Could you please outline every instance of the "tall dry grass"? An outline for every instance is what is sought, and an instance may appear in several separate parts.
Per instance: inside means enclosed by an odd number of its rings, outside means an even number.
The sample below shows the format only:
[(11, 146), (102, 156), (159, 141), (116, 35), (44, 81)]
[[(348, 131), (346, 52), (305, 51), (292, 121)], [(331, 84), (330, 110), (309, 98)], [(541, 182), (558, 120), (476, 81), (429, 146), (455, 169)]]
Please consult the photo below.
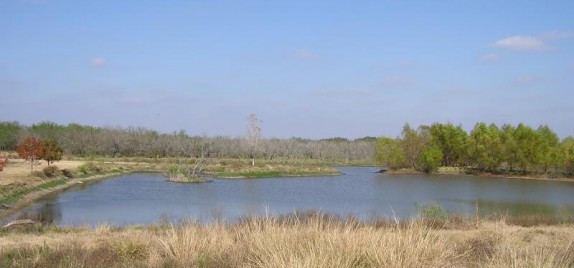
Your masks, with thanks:
[(419, 221), (380, 224), (365, 224), (354, 220), (329, 217), (319, 214), (302, 216), (296, 215), (286, 218), (253, 218), (229, 225), (218, 223), (207, 225), (188, 223), (173, 225), (121, 228), (105, 225), (92, 229), (47, 231), (40, 233), (11, 231), (0, 234), (0, 267), (131, 267), (135, 266), (154, 267), (572, 267), (574, 263), (574, 225), (523, 227), (507, 224), (503, 221), (487, 221), (470, 224), (463, 224), (456, 228), (438, 229)]

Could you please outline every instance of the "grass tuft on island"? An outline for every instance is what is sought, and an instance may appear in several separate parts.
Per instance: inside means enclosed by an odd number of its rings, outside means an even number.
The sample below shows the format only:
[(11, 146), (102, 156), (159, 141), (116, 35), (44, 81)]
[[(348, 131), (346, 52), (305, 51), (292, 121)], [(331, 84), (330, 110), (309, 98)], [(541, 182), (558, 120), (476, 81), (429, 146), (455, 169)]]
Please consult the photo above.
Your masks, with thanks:
[(316, 165), (291, 164), (271, 163), (270, 162), (259, 164), (253, 166), (250, 164), (243, 164), (235, 162), (231, 164), (223, 163), (217, 163), (205, 169), (207, 174), (221, 178), (264, 178), (287, 177), (321, 176), (333, 176), (340, 175), (340, 173), (336, 168)]
[(203, 183), (210, 182), (210, 180), (208, 180), (199, 176), (190, 176), (180, 175), (172, 176), (174, 175), (169, 175), (166, 180), (167, 182), (180, 183)]

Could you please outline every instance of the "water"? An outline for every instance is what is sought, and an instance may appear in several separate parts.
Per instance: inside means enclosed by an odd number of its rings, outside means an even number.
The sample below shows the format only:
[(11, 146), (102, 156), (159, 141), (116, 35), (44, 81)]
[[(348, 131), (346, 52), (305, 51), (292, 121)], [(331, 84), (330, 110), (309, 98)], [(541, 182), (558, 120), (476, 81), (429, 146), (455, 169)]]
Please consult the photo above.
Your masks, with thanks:
[(574, 183), (562, 182), (457, 176), (390, 175), (375, 173), (376, 168), (342, 167), (343, 176), (331, 177), (305, 177), (291, 178), (215, 180), (211, 183), (194, 184), (168, 183), (161, 174), (133, 174), (75, 186), (65, 191), (49, 195), (25, 208), (5, 221), (26, 215), (39, 214), (48, 221), (63, 225), (95, 225), (105, 223), (116, 225), (149, 224), (167, 220), (173, 221), (191, 219), (201, 222), (220, 220), (232, 221), (244, 216), (285, 214), (297, 211), (319, 211), (343, 216), (352, 215), (364, 220), (375, 218), (409, 218), (416, 215), (417, 204), (436, 202), (452, 213), (471, 215), (478, 211), (482, 213), (502, 212), (511, 215), (533, 214), (556, 217), (572, 217), (574, 213)]

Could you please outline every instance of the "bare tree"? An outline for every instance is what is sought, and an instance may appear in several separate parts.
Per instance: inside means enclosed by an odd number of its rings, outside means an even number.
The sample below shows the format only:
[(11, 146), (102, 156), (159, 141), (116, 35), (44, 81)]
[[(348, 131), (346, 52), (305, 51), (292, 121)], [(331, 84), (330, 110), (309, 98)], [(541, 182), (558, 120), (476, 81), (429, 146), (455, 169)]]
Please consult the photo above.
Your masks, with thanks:
[(188, 170), (188, 177), (194, 178), (195, 177), (199, 177), (203, 172), (208, 165), (210, 161), (209, 155), (211, 154), (213, 145), (209, 142), (201, 142), (198, 149), (199, 149), (195, 156), (196, 156), (194, 163)]
[[(16, 140), (22, 140), (29, 135), (42, 139), (47, 139), (55, 135), (55, 139), (61, 146), (65, 154), (80, 156), (137, 157), (182, 158), (201, 156), (201, 147), (196, 144), (201, 142), (212, 144), (207, 158), (219, 158), (252, 159), (252, 166), (256, 158), (273, 159), (282, 158), (296, 160), (307, 159), (342, 162), (349, 161), (369, 161), (374, 158), (376, 139), (364, 138), (353, 140), (342, 138), (334, 138), (318, 140), (306, 139), (296, 137), (285, 139), (272, 138), (268, 139), (263, 138), (261, 134), (261, 121), (254, 115), (250, 115), (246, 132), (243, 137), (215, 136), (217, 137), (191, 136), (182, 131), (170, 133), (160, 133), (156, 131), (137, 127), (122, 128), (118, 127), (96, 127), (73, 124), (58, 126), (51, 124), (36, 125), (34, 129), (30, 127), (18, 125), (19, 129), (12, 134)], [(2, 145), (2, 124), (0, 121), (0, 148), (12, 148)]]
[(195, 140), (191, 139), (186, 142), (186, 144), (181, 148), (188, 157), (195, 157), (192, 163), (185, 161), (180, 157), (178, 161), (178, 165), (172, 168), (169, 175), (168, 181), (183, 182), (206, 182), (201, 176), (206, 167), (208, 166), (210, 161), (209, 156), (211, 154), (213, 146), (211, 142), (207, 142), (206, 139), (197, 139)]
[(256, 165), (255, 164), (255, 158), (257, 151), (259, 142), (261, 138), (261, 130), (260, 123), (263, 123), (256, 116), (255, 114), (250, 114), (248, 118), (248, 125), (247, 130), (246, 137), (249, 147), (250, 155), (252, 159), (252, 166)]

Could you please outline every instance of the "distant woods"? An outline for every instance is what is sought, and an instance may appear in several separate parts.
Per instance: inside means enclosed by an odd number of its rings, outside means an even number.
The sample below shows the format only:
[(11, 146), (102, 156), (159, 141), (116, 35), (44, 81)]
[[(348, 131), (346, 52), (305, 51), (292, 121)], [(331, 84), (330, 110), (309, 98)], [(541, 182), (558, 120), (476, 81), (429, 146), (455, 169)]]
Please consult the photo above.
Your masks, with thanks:
[(356, 163), (367, 164), (376, 162), (385, 167), (393, 169), (410, 168), (429, 173), (441, 167), (463, 167), (469, 170), (497, 173), (506, 172), (535, 173), (574, 174), (574, 138), (570, 137), (560, 140), (554, 131), (545, 125), (534, 128), (523, 124), (498, 126), (494, 124), (477, 123), (469, 133), (460, 126), (436, 123), (429, 126), (425, 125), (414, 128), (405, 123), (399, 138), (382, 137), (378, 138), (368, 137), (352, 140), (337, 138), (314, 140), (300, 138), (278, 139), (261, 137), (259, 126), (253, 123), (251, 138), (218, 136), (214, 137), (191, 136), (182, 131), (167, 134), (139, 127), (120, 128), (87, 126), (76, 124), (61, 125), (50, 122), (43, 122), (29, 126), (22, 125), (17, 122), (0, 122), (0, 151), (14, 151), (25, 138), (31, 137), (56, 143), (63, 149), (64, 154), (83, 157), (97, 156), (108, 157), (170, 157), (268, 159), (312, 160), (339, 163)]
[(423, 125), (415, 129), (406, 123), (399, 138), (380, 137), (377, 141), (377, 159), (380, 164), (391, 169), (410, 168), (425, 172), (432, 172), (441, 166), (470, 168), (482, 172), (490, 172), (494, 173), (507, 172), (533, 173), (574, 174), (574, 138), (568, 137), (561, 141), (555, 132), (545, 125), (540, 126), (535, 129), (523, 124), (515, 126), (507, 124), (500, 127), (494, 124), (477, 123), (469, 134), (460, 126), (436, 123), (430, 126)]
[(326, 161), (343, 163), (352, 162), (372, 163), (375, 155), (376, 137), (369, 137), (353, 140), (342, 138), (335, 138), (319, 140), (313, 140), (298, 138), (281, 139), (271, 138), (261, 138), (259, 132), (255, 132), (256, 146), (253, 146), (253, 139), (247, 139), (243, 137), (231, 137), (219, 136), (215, 137), (191, 136), (182, 131), (167, 134), (139, 127), (120, 128), (106, 127), (97, 127), (75, 124), (61, 125), (50, 122), (43, 122), (29, 126), (22, 125), (17, 122), (0, 122), (0, 151), (14, 151), (19, 144), (27, 137), (33, 137), (44, 140), (54, 140), (60, 145), (65, 154), (84, 157), (96, 156), (111, 157), (186, 157), (243, 158), (276, 159), (276, 158)]

